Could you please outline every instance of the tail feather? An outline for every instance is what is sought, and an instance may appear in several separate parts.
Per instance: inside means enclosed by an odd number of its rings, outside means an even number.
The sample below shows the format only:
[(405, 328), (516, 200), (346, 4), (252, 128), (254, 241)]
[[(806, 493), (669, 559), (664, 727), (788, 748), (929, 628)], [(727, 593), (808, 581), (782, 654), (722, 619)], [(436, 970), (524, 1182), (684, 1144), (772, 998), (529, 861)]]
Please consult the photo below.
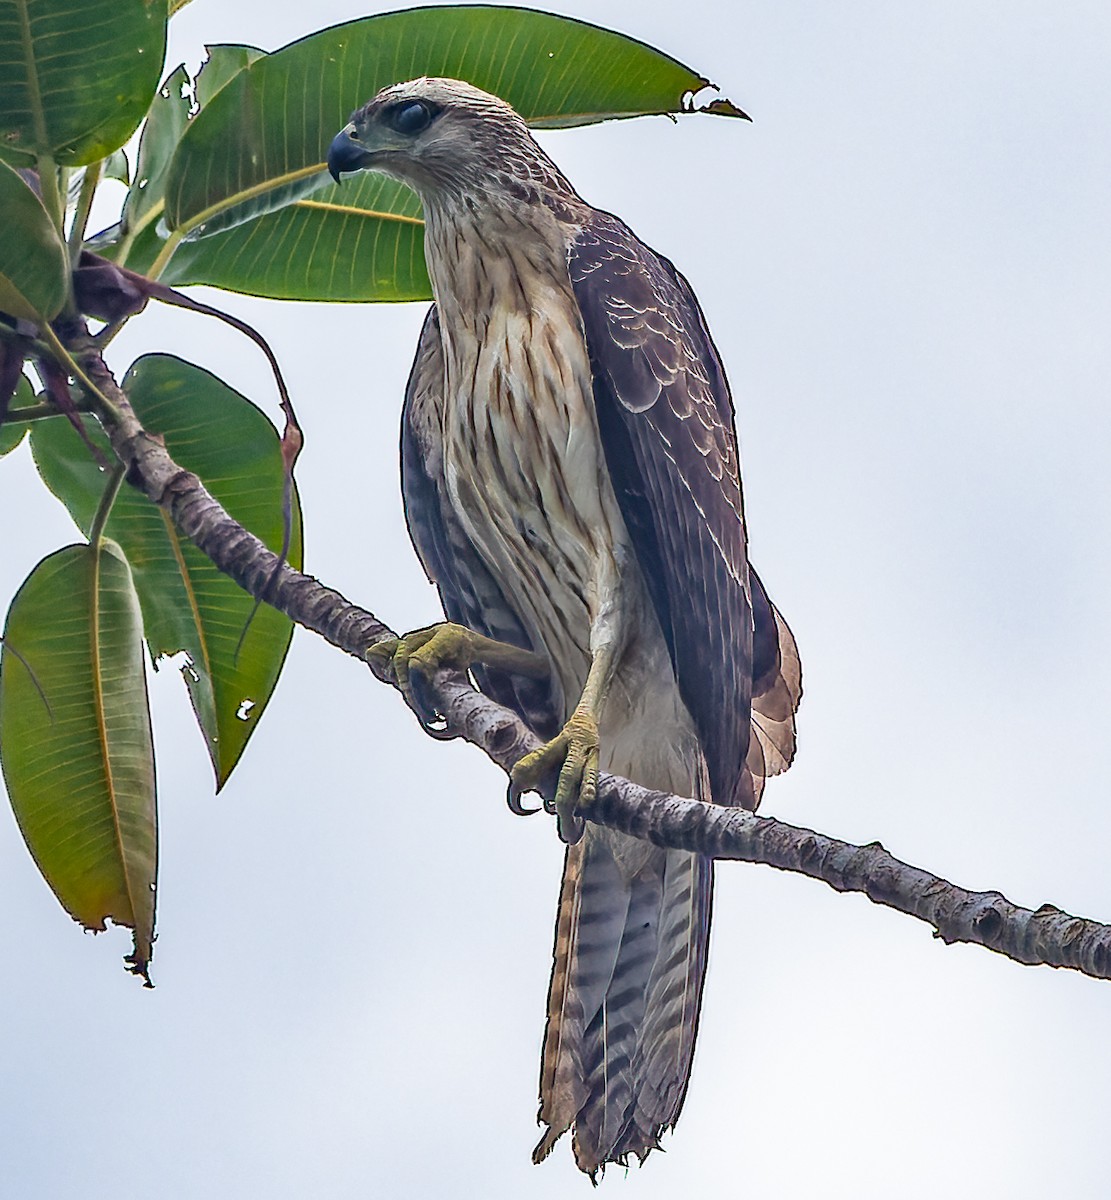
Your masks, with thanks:
[(540, 1120), (550, 1127), (532, 1154), (536, 1163), (546, 1157), (555, 1141), (567, 1130), (590, 1094), (587, 1081), (594, 1073), (591, 1052), (590, 1026), (601, 1009), (617, 961), (628, 905), (615, 860), (606, 856), (588, 856), (585, 852), (592, 839), (586, 838), (576, 846), (567, 849), (557, 924), (553, 971), (549, 991), (548, 1021), (540, 1084), (541, 1098)]
[(574, 1149), (577, 1160), (587, 1171), (609, 1158), (627, 1126), (634, 1107), (636, 1080), (634, 1062), (648, 999), (642, 981), (648, 976), (657, 953), (657, 922), (661, 899), (661, 880), (650, 865), (631, 882), (627, 914), (612, 977), (585, 1035), (587, 1078), (600, 1080), (577, 1115)]
[(632, 1154), (642, 1159), (658, 1144), (659, 1135), (674, 1123), (685, 1095), (706, 961), (711, 875), (709, 862), (682, 851), (666, 851), (621, 835), (589, 828), (582, 841), (568, 851), (561, 897), (541, 1080), (540, 1120), (548, 1126), (533, 1156), (539, 1162), (564, 1132), (573, 1128), (573, 1149), (578, 1167), (593, 1176), (610, 1161), (625, 1163)]
[(642, 1131), (654, 1137), (677, 1121), (689, 1078), (705, 974), (711, 909), (713, 870), (712, 860), (675, 850), (667, 854), (660, 947), (671, 952), (659, 954), (648, 987), (648, 1016), (638, 1044), (636, 1074), (642, 1080), (637, 1100), (636, 1122)]

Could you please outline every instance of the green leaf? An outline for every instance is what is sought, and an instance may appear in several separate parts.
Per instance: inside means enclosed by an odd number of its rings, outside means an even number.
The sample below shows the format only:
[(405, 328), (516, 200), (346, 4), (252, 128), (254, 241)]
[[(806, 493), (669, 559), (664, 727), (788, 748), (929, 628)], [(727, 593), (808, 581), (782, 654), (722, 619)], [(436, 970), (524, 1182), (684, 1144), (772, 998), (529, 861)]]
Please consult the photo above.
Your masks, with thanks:
[[(164, 195), (167, 167), (190, 120), (189, 74), (181, 64), (164, 82), (153, 100), (142, 134), (134, 183), (125, 201), (121, 223), (92, 240), (90, 247), (119, 263), (141, 272), (148, 271), (166, 240), (157, 233), (158, 219), (164, 210)], [(194, 81), (197, 103), (204, 104), (241, 71), (266, 52), (253, 47), (236, 45), (216, 45), (207, 48), (209, 56)], [(172, 282), (164, 273), (163, 281)]]
[(186, 68), (181, 64), (166, 78), (153, 99), (140, 141), (134, 180), (124, 204), (121, 233), (134, 235), (160, 215), (163, 205), (166, 174), (171, 158), (188, 123), (190, 102), (182, 90), (190, 83)]
[[(289, 619), (265, 604), (258, 610), (236, 656), (237, 648), (254, 601), (173, 528), (164, 512), (133, 489), (125, 488), (117, 499), (105, 531), (121, 545), (131, 565), (144, 614), (146, 637), (154, 659), (184, 651), (189, 659), (181, 669), (221, 787), (231, 774), (273, 691), (292, 637)], [(167, 354), (140, 357), (125, 377), (124, 386), (145, 429), (163, 436), (170, 454), (181, 466), (198, 474), (229, 513), (275, 551), (281, 547), (283, 474), (277, 432), (259, 409), (206, 371)], [(41, 476), (87, 533), (104, 485), (104, 477), (67, 421), (52, 418), (35, 423), (31, 445)], [(290, 564), (301, 566), (300, 511), (295, 507)], [(107, 442), (90, 426), (91, 437), (103, 446)]]
[(197, 102), (202, 108), (209, 103), (214, 96), (241, 71), (249, 67), (267, 52), (252, 46), (232, 44), (218, 44), (206, 47), (208, 57), (199, 72), (196, 80)]
[(167, 0), (0, 0), (0, 158), (26, 166), (43, 154), (71, 166), (95, 162), (124, 144), (144, 117), (156, 87), (165, 51)]
[(0, 310), (14, 316), (37, 322), (52, 319), (63, 307), (67, 295), (69, 263), (65, 247), (39, 198), (16, 172), (0, 162), (0, 211), (3, 215), (3, 234), (0, 238)]
[(36, 401), (30, 379), (25, 375), (21, 375), (10, 403), (8, 414), (0, 428), (0, 457), (5, 456), (20, 445), (29, 430), (30, 422), (18, 420), (18, 410), (27, 407)]
[[(419, 202), (410, 189), (369, 171), (346, 179), (341, 189), (330, 182), (304, 200), (214, 236), (181, 242), (159, 277), (170, 286), (201, 284), (280, 299), (374, 301), (413, 301), (432, 296), (423, 252), (423, 224)], [(146, 274), (166, 243), (152, 223), (144, 227), (127, 247), (126, 265)], [(118, 229), (90, 247), (119, 262)], [(342, 252), (322, 253), (322, 246), (342, 247)]]
[(223, 233), (180, 244), (161, 278), (173, 286), (202, 283), (251, 294), (283, 299), (350, 301), (402, 301), (428, 299), (432, 293), (425, 262), (420, 202), (407, 187), (369, 171), (346, 180), (341, 189), (333, 183), (288, 207)]
[(70, 546), (41, 561), (23, 585), (9, 609), (0, 661), (0, 740), (7, 791), (22, 834), (42, 874), (66, 910), (87, 929), (104, 930), (109, 919), (135, 931), (131, 968), (146, 977), (154, 936), (157, 836), (154, 762), (142, 650), (140, 610), (128, 565), (118, 547), (106, 542), (99, 547)]
[[(202, 282), (263, 295), (303, 299), (388, 300), (427, 297), (416, 200), (399, 185), (383, 179), (337, 188), (321, 175), (327, 145), (352, 111), (384, 85), (423, 74), (458, 76), (503, 96), (536, 126), (581, 125), (615, 117), (691, 110), (690, 96), (708, 84), (701, 75), (642, 43), (578, 21), (522, 9), (485, 6), (456, 6), (413, 10), (360, 20), (323, 31), (258, 60), (231, 80), (193, 120), (172, 161), (165, 197), (168, 226), (190, 234), (215, 234), (178, 247), (164, 278), (177, 283)], [(220, 216), (230, 209), (232, 221), (257, 218), (223, 231)], [(323, 188), (306, 197), (300, 187)]]

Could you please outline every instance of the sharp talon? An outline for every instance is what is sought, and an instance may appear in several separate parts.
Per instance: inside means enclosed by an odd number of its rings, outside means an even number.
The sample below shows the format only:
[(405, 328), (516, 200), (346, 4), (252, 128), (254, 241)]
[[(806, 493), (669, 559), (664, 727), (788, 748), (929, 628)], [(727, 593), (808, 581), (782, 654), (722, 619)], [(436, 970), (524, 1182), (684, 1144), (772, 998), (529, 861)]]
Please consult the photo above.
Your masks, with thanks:
[(428, 732), (432, 733), (446, 724), (444, 715), (437, 709), (435, 703), (429, 695), (422, 665), (417, 661), (411, 661), (408, 676), (408, 697), (416, 711), (422, 725)]
[(426, 734), (434, 739), (443, 741), (454, 740), (461, 735), (452, 728), (444, 716), (437, 714), (434, 724), (421, 720), (421, 727)]
[(591, 713), (577, 711), (555, 738), (536, 750), (522, 757), (512, 770), (510, 805), (519, 804), (519, 796), (526, 791), (539, 791), (543, 797), (541, 809), (556, 816), (559, 836), (568, 844), (574, 844), (584, 835), (585, 823), (575, 810), (588, 807), (596, 797), (599, 762), (596, 721)]
[(519, 788), (515, 782), (511, 779), (507, 789), (507, 804), (511, 812), (519, 816), (531, 816), (543, 810), (544, 804), (535, 808), (530, 808), (521, 803), (522, 799), (527, 792)]

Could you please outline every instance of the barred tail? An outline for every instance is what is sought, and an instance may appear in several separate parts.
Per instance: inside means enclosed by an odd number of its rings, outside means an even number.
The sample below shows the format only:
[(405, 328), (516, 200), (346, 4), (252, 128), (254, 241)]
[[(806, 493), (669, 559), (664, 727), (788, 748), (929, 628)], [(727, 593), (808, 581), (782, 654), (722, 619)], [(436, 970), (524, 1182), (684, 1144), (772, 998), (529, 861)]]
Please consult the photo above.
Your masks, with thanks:
[(608, 1162), (627, 1163), (631, 1154), (642, 1160), (679, 1116), (689, 1077), (706, 963), (712, 887), (712, 861), (683, 851), (667, 850), (590, 825), (583, 839), (567, 851), (558, 918), (541, 1078), (540, 1121), (549, 1126), (534, 1153), (534, 1161), (543, 1160), (561, 1134), (572, 1128), (574, 1156), (580, 1169), (594, 1177)]

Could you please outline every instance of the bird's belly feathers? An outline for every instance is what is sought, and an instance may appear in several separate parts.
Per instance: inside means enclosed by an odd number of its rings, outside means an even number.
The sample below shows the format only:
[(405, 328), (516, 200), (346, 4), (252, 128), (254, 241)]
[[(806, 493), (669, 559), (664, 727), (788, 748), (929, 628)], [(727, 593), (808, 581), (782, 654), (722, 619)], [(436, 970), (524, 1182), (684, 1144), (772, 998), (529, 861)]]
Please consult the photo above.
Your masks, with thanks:
[(580, 332), (534, 314), (505, 313), (494, 317), (483, 338), (457, 337), (448, 356), (444, 448), (448, 495), (471, 541), (510, 594), (506, 597), (560, 671), (566, 704), (573, 707), (589, 667), (592, 628), (613, 600), (632, 550), (608, 477), (594, 415), (589, 366)]
[(667, 649), (609, 479), (595, 417), (589, 362), (580, 333), (533, 315), (494, 321), (484, 340), (455, 345), (456, 366), (448, 365), (444, 449), (448, 495), (466, 532), (501, 583), (536, 646), (546, 653), (561, 684), (565, 720), (579, 699), (597, 640), (612, 635), (622, 643), (601, 722), (603, 767), (651, 786), (690, 794), (695, 784), (690, 771), (695, 742), (691, 721), (679, 695)]

